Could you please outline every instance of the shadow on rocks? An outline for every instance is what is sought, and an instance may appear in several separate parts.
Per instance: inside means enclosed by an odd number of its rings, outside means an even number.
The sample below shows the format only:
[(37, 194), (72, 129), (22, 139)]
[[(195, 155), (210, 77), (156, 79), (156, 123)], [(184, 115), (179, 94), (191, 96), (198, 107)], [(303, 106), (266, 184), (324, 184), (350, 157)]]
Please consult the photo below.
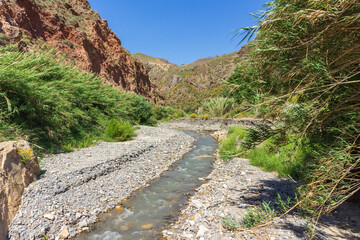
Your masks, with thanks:
[[(348, 203), (346, 202), (330, 215), (325, 215), (321, 217), (317, 227), (315, 239), (321, 240), (334, 239), (359, 239), (359, 234), (352, 234), (355, 233), (360, 233), (360, 208), (358, 203)], [(246, 191), (241, 193), (239, 197), (239, 202), (248, 205), (261, 206), (263, 202), (269, 203), (270, 207), (276, 210), (279, 216), (283, 213), (279, 209), (279, 201), (278, 194), (285, 203), (289, 199), (294, 202), (296, 184), (286, 179), (274, 179), (272, 180), (261, 180), (257, 185), (249, 187)], [(294, 232), (295, 236), (301, 239), (306, 239), (307, 230), (308, 232), (306, 221), (296, 216), (296, 210), (293, 210), (285, 217), (273, 224), (277, 227), (275, 228)], [(237, 204), (234, 200), (232, 204)]]
[(278, 204), (279, 200), (278, 195), (285, 203), (288, 199), (295, 200), (295, 195), (294, 190), (296, 186), (294, 183), (289, 180), (283, 179), (277, 180), (261, 180), (256, 186), (248, 187), (247, 194), (240, 197), (245, 204), (252, 205), (262, 205), (263, 202), (269, 203), (272, 208), (276, 208)]
[[(261, 180), (257, 185), (249, 187), (246, 191), (241, 194), (238, 201), (249, 206), (261, 206), (264, 202), (269, 204), (269, 206), (277, 211), (277, 215), (281, 215), (283, 213), (279, 208), (279, 195), (285, 203), (289, 200), (294, 202), (295, 196), (295, 192), (296, 184), (286, 179), (274, 179), (270, 180)], [(305, 239), (306, 229), (306, 223), (301, 219), (295, 217), (295, 211), (291, 211), (284, 220), (282, 219), (274, 223), (276, 229), (281, 229), (293, 232), (295, 236), (301, 239)], [(237, 204), (234, 201), (233, 204)]]

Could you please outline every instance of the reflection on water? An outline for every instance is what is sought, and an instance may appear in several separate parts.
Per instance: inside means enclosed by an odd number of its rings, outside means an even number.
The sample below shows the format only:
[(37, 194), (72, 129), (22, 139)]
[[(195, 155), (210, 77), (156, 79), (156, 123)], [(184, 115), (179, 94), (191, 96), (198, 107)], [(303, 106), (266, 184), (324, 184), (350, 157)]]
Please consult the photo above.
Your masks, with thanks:
[(189, 131), (184, 132), (198, 139), (194, 144), (194, 149), (184, 155), (183, 159), (174, 164), (170, 170), (163, 173), (160, 178), (155, 180), (150, 183), (150, 187), (135, 192), (130, 199), (122, 204), (125, 209), (114, 210), (100, 216), (101, 221), (94, 225), (91, 232), (81, 234), (77, 239), (85, 240), (118, 240), (155, 239), (160, 237), (163, 228), (177, 217), (179, 210), (183, 208), (188, 198), (187, 195), (203, 183), (198, 179), (207, 176), (211, 171), (212, 163), (214, 159), (214, 154), (217, 147), (217, 143), (209, 134), (201, 134)]

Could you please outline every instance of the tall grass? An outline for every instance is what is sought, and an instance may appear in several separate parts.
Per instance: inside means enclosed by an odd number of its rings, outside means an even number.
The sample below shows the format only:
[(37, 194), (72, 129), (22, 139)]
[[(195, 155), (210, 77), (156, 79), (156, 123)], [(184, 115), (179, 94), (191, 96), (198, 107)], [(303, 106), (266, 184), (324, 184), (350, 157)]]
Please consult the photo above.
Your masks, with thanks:
[[(360, 41), (359, 22), (360, 3), (356, 0), (333, 1), (323, 0), (314, 1), (310, 0), (277, 0), (267, 3), (268, 10), (260, 15), (258, 26), (243, 29), (248, 37), (258, 30), (255, 41), (249, 44), (250, 50), (246, 60), (242, 61), (228, 82), (233, 91), (229, 96), (234, 98), (240, 103), (249, 104), (252, 109), (266, 106), (265, 116), (276, 120), (276, 128), (285, 134), (296, 134), (300, 136), (306, 136), (312, 148), (311, 158), (307, 158), (301, 169), (305, 173), (302, 181), (308, 183), (302, 187), (302, 207), (310, 212), (317, 214), (315, 221), (322, 213), (331, 211), (344, 201), (360, 190), (360, 94)], [(284, 145), (280, 145), (276, 148), (279, 152)]]
[(228, 160), (232, 158), (236, 155), (244, 150), (244, 148), (240, 145), (243, 140), (247, 135), (247, 129), (241, 126), (233, 126), (229, 128), (227, 137), (225, 139), (221, 140), (219, 150), (220, 157), (225, 160)]
[(123, 119), (135, 123), (148, 124), (153, 122), (151, 107), (144, 97), (118, 90), (104, 83), (94, 74), (82, 71), (72, 66), (60, 63), (55, 60), (57, 55), (52, 52), (32, 53), (19, 53), (15, 46), (0, 47), (0, 134), (1, 140), (20, 138), (28, 139), (45, 148), (57, 149), (62, 146), (70, 145), (77, 145), (77, 143), (83, 143), (85, 139), (90, 139), (102, 135), (110, 118)]
[(202, 112), (207, 114), (213, 117), (222, 117), (226, 114), (230, 112), (234, 108), (235, 100), (231, 98), (219, 97), (217, 98), (212, 100), (202, 105)]
[(105, 131), (105, 139), (108, 141), (126, 141), (137, 135), (134, 133), (135, 129), (129, 122), (125, 121), (119, 121), (113, 118), (109, 122), (107, 127)]

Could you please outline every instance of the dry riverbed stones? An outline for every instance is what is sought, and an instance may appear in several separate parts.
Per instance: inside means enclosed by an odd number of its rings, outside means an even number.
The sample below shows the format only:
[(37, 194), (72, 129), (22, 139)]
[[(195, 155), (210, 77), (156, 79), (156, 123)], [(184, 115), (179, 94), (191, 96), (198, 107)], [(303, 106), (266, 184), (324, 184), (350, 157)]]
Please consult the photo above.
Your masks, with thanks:
[(190, 150), (194, 139), (178, 130), (142, 126), (137, 132), (138, 136), (133, 140), (121, 143), (115, 142), (103, 142), (96, 146), (75, 151), (71, 153), (61, 154), (44, 159), (42, 169), (46, 171), (41, 179), (31, 184), (24, 192), (21, 206), (9, 228), (9, 239), (42, 239), (43, 235), (50, 239), (64, 239), (72, 237), (78, 233), (89, 229), (89, 225), (97, 221), (99, 214), (115, 207), (123, 199), (127, 197), (135, 190), (144, 186), (151, 180), (157, 177)]
[[(260, 169), (249, 164), (249, 160), (240, 158), (236, 158), (228, 162), (217, 160), (214, 164), (214, 171), (206, 178), (210, 180), (198, 188), (194, 196), (191, 197), (189, 204), (186, 209), (182, 210), (180, 218), (166, 230), (163, 231), (163, 235), (170, 240), (184, 240), (188, 239), (207, 240), (239, 239), (240, 240), (286, 240), (307, 239), (306, 235), (308, 230), (306, 221), (294, 214), (289, 214), (280, 219), (275, 218), (271, 224), (259, 228), (247, 229), (242, 222), (242, 217), (247, 213), (248, 209), (259, 208), (263, 202), (269, 202), (272, 207), (277, 200), (277, 194), (281, 195), (282, 199), (287, 199), (287, 197), (293, 197), (293, 182), (287, 179), (281, 179), (274, 173), (265, 172)], [(341, 222), (331, 217), (332, 221), (320, 221), (316, 233), (316, 239), (326, 240), (331, 239), (337, 240), (344, 239), (360, 239), (360, 233), (343, 227)], [(223, 219), (234, 217), (237, 223), (239, 228), (233, 231), (228, 229), (223, 223)]]

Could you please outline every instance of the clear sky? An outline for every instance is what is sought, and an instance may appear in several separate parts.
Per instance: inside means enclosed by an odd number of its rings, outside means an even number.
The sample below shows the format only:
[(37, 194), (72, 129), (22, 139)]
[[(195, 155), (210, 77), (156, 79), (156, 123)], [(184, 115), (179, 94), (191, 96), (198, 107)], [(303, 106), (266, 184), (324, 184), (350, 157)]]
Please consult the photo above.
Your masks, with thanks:
[(122, 42), (122, 45), (132, 53), (139, 52), (152, 56), (165, 58), (172, 62), (179, 64), (189, 63), (201, 58), (225, 54), (238, 50), (237, 44), (240, 39), (231, 40), (234, 32), (238, 28), (250, 26), (256, 24), (254, 19), (250, 14), (262, 9), (267, 0), (89, 0), (93, 9), (99, 12), (101, 17), (108, 20), (109, 27), (115, 32)]

